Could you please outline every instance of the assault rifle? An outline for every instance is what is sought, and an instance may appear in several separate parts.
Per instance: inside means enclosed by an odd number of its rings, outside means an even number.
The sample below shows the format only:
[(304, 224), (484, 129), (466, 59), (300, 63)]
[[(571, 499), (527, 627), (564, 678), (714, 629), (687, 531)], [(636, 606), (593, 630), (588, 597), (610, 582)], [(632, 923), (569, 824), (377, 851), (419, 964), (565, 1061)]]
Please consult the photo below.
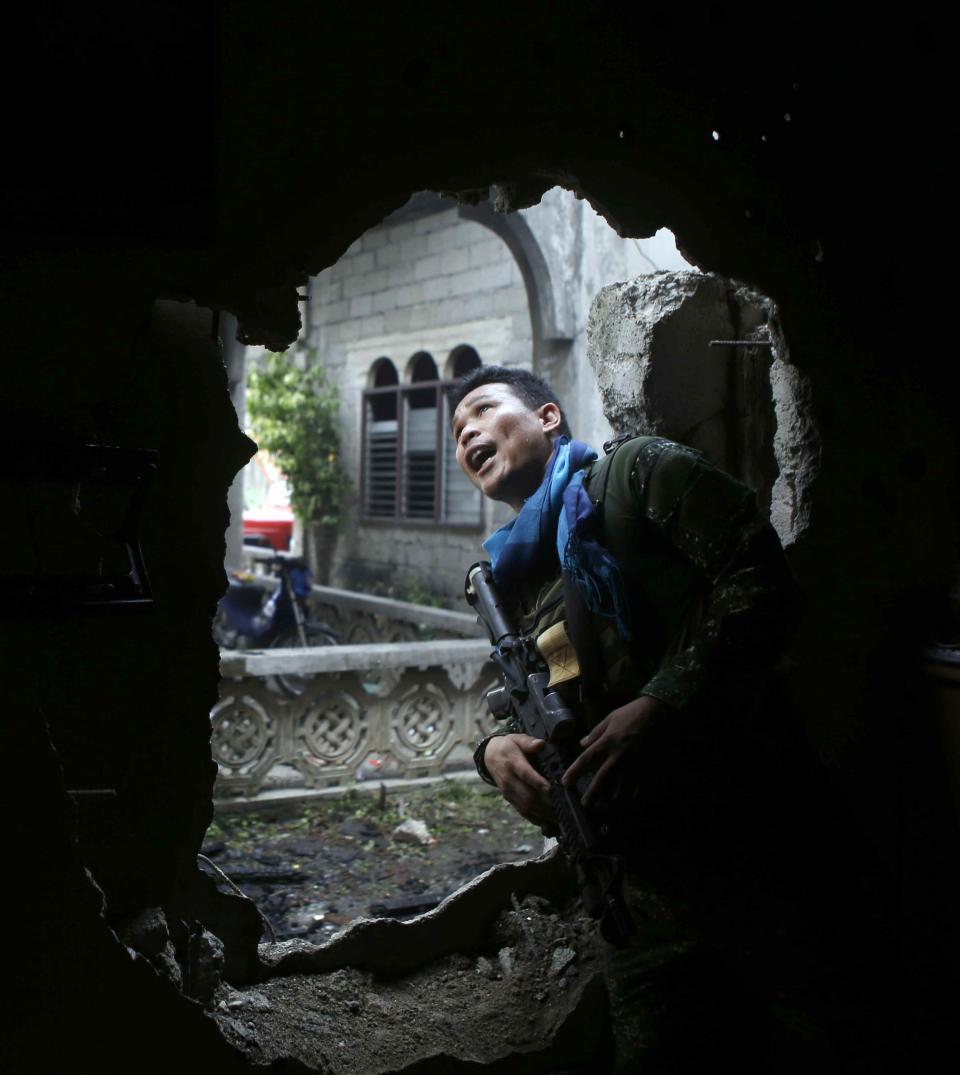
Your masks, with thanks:
[(580, 752), (578, 726), (574, 715), (558, 692), (547, 687), (550, 675), (532, 637), (522, 635), (514, 628), (498, 592), (489, 562), (473, 564), (466, 575), (466, 600), (475, 609), (493, 644), (492, 659), (503, 673), (503, 684), (490, 690), (485, 697), (492, 715), (500, 721), (512, 717), (524, 733), (546, 742), (531, 762), (549, 782), (557, 821), (559, 846), (577, 873), (584, 907), (590, 916), (600, 921), (601, 933), (608, 942), (622, 948), (636, 929), (622, 896), (623, 862), (610, 848), (608, 825), (598, 822), (584, 808), (580, 799), (590, 780), (589, 774), (569, 788), (562, 784), (561, 777)]

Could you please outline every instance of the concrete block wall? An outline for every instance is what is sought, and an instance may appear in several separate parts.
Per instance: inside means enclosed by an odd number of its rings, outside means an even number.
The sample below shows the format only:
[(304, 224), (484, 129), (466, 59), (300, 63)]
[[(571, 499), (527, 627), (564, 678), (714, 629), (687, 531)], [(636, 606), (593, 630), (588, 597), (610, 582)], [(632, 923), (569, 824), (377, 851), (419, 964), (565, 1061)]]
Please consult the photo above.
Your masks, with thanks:
[(306, 346), (324, 364), (340, 391), (343, 459), (350, 481), (331, 580), (354, 589), (392, 587), (399, 592), (414, 586), (442, 595), (452, 607), (461, 603), (465, 568), (479, 557), (482, 537), (507, 517), (504, 508), (487, 504), (476, 528), (452, 528), (433, 523), (365, 524), (360, 521), (361, 404), (372, 364), (383, 355), (393, 360), (402, 382), (409, 381), (408, 360), (423, 349), (432, 355), (442, 376), (448, 375), (450, 351), (463, 343), (475, 347), (483, 363), (533, 368), (531, 323), (526, 290), (517, 264), (505, 243), (484, 226), (460, 218), (455, 208), (420, 218), (372, 229), (356, 240), (338, 261), (311, 281)]
[[(634, 430), (665, 436), (692, 446), (755, 490), (785, 546), (794, 543), (809, 523), (812, 486), (819, 462), (819, 441), (810, 412), (809, 391), (804, 377), (792, 364), (775, 302), (758, 292), (712, 273), (665, 272), (602, 288), (593, 303), (588, 330), (588, 357), (598, 378), (608, 420), (617, 430)], [(766, 347), (710, 347), (710, 339), (757, 339)]]

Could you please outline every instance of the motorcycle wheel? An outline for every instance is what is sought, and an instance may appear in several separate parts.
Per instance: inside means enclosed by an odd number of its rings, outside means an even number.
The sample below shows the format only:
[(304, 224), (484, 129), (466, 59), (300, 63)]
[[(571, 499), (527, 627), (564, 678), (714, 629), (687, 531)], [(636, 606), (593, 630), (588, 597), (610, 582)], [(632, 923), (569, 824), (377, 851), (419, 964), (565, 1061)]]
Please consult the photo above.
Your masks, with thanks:
[[(273, 677), (281, 692), (289, 698), (295, 698), (302, 695), (311, 677), (297, 674), (283, 674)], [(333, 629), (322, 625), (312, 625), (305, 628), (308, 648), (339, 645), (339, 639)], [(301, 648), (300, 635), (295, 627), (282, 632), (271, 644), (271, 648)]]

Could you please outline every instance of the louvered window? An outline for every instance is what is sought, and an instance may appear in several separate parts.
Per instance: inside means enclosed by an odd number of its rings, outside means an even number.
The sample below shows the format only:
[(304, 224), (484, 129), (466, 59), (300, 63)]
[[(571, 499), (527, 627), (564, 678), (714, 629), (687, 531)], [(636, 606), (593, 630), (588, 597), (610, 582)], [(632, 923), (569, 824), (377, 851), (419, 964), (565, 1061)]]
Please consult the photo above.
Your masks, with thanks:
[(372, 386), (364, 392), (362, 491), (363, 513), (367, 519), (435, 522), (450, 525), (476, 526), (480, 520), (481, 496), (457, 465), (445, 390), (452, 382), (440, 380), (433, 358), (423, 351), (410, 360), (410, 384), (399, 384), (395, 367), (387, 358), (379, 359), (372, 369)]

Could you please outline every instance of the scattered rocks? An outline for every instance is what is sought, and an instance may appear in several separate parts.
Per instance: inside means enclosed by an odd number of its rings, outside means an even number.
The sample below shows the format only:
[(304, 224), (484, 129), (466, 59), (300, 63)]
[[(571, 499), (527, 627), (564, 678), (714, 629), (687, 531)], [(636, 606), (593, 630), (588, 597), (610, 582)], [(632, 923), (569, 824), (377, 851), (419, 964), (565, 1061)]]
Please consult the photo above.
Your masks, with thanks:
[(339, 827), (340, 835), (369, 838), (379, 835), (379, 830), (370, 822), (366, 820), (351, 817), (345, 819), (340, 823)]
[(235, 1045), (242, 1048), (242, 1044), (254, 1044), (256, 1040), (256, 1034), (237, 1019), (221, 1014), (216, 1021), (226, 1033), (228, 1040), (233, 1039)]
[(243, 992), (234, 989), (227, 985), (223, 985), (217, 992), (216, 996), (220, 998), (216, 1004), (217, 1010), (226, 1011), (240, 1009), (247, 1009), (253, 1011), (264, 1012), (273, 1011), (273, 1005), (261, 992), (254, 990)]
[(393, 839), (399, 842), (412, 843), (425, 846), (436, 842), (425, 823), (417, 819), (407, 818), (395, 827), (393, 831)]
[(496, 972), (494, 967), (490, 960), (482, 956), (478, 958), (475, 969), (477, 974), (485, 978), (492, 980), (496, 977)]
[(514, 949), (510, 947), (502, 947), (498, 954), (498, 960), (504, 976), (508, 977), (512, 975), (514, 970)]
[(576, 958), (576, 953), (573, 949), (566, 947), (558, 947), (553, 950), (549, 973), (551, 977), (558, 977), (564, 973), (568, 967)]
[(334, 909), (329, 902), (321, 901), (306, 904), (293, 914), (288, 916), (290, 926), (304, 930), (308, 933), (312, 931), (323, 927), (327, 919), (328, 914)]
[[(323, 941), (338, 928), (359, 917), (388, 915), (403, 918), (427, 910), (432, 902), (424, 898), (419, 908), (397, 910), (401, 899), (433, 894), (436, 902), (475, 876), (520, 854), (506, 850), (522, 844), (537, 846), (530, 827), (508, 804), (479, 781), (448, 781), (406, 791), (405, 798), (356, 792), (318, 800), (286, 817), (252, 811), (220, 814), (205, 846), (205, 852), (219, 842), (225, 847), (217, 862), (272, 923), (277, 940), (292, 937)], [(405, 842), (391, 836), (397, 824), (411, 818), (425, 823), (433, 843)], [(307, 909), (323, 901), (331, 904), (329, 913)], [(225, 937), (212, 921), (200, 918), (216, 934)], [(211, 881), (225, 893), (228, 886), (211, 875)], [(326, 913), (323, 922), (313, 920), (314, 913)], [(478, 826), (488, 830), (485, 835), (477, 835)]]
[[(499, 890), (502, 910), (484, 931), (474, 935), (465, 949), (423, 959), (419, 965), (400, 967), (395, 960), (405, 932), (423, 931), (425, 927), (381, 922), (353, 926), (338, 939), (311, 950), (304, 942), (261, 946), (261, 954), (300, 951), (303, 955), (282, 968), (272, 959), (269, 976), (248, 993), (217, 993), (225, 1001), (212, 1012), (227, 1037), (257, 1066), (296, 1061), (311, 1069), (345, 1075), (384, 1075), (409, 1069), (435, 1072), (462, 1071), (485, 1065), (501, 1071), (555, 1071), (574, 1062), (580, 1071), (596, 1070), (591, 1066), (608, 1032), (606, 994), (598, 975), (598, 947), (595, 924), (584, 920), (574, 900), (557, 896), (554, 901), (532, 898), (509, 888)], [(355, 961), (366, 950), (359, 942), (361, 933), (377, 933), (379, 949), (389, 949), (392, 969), (387, 975)], [(268, 1009), (241, 999), (259, 993), (272, 1007)], [(433, 927), (450, 929), (450, 922), (438, 918)], [(518, 917), (537, 943), (530, 945)], [(427, 952), (429, 943), (418, 942), (418, 952)]]
[(204, 928), (189, 941), (190, 953), (188, 962), (189, 974), (185, 976), (185, 991), (194, 999), (205, 1005), (209, 1004), (221, 982), (224, 962), (224, 950), (222, 942), (216, 936)]

